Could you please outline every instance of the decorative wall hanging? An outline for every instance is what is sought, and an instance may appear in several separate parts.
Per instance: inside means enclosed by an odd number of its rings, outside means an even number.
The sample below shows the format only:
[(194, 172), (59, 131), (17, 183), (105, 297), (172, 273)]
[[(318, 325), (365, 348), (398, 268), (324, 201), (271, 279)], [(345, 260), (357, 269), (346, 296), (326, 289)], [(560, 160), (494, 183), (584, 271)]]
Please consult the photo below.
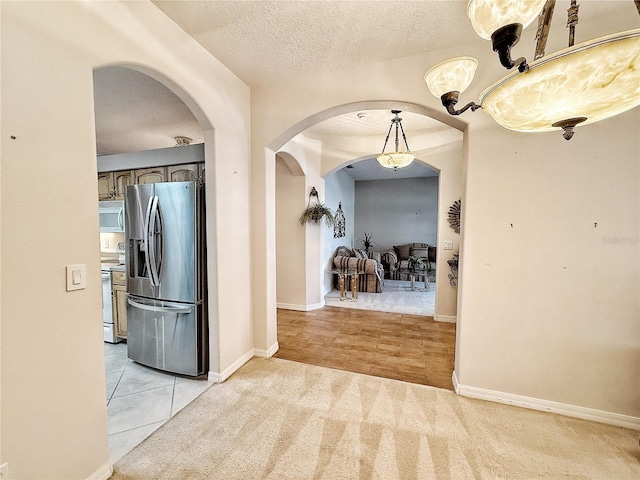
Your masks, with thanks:
[[(332, 210), (320, 202), (318, 198), (318, 192), (313, 186), (309, 196), (308, 206), (303, 212), (299, 219), (300, 224), (311, 223), (318, 225), (323, 218), (327, 227), (332, 227), (336, 224)], [(315, 200), (312, 204), (312, 197), (315, 197)]]
[(334, 238), (338, 238), (345, 237), (346, 233), (345, 234), (346, 228), (346, 222), (344, 214), (341, 205), (340, 201), (337, 211), (336, 209), (334, 220), (335, 220), (334, 231)]
[(456, 233), (460, 233), (460, 221), (461, 203), (461, 199), (458, 199), (450, 206), (448, 214), (448, 221), (451, 227)]
[(450, 267), (450, 272), (448, 275), (450, 286), (454, 287), (458, 287), (458, 270), (459, 254), (455, 253), (451, 259), (447, 260), (447, 262)]

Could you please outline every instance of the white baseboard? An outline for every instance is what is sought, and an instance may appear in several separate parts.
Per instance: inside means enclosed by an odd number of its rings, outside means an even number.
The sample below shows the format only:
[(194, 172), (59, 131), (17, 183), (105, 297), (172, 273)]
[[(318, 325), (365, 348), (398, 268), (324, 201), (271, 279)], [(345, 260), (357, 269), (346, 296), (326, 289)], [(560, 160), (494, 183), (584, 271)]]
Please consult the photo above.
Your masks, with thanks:
[(307, 305), (289, 304), (283, 303), (276, 303), (276, 307), (280, 309), (299, 311), (310, 311), (322, 308), (326, 304), (322, 303)]
[(113, 474), (113, 467), (111, 463), (107, 463), (101, 467), (88, 477), (86, 480), (108, 480)]
[(246, 353), (224, 370), (220, 373), (211, 371), (208, 372), (208, 381), (212, 383), (222, 383), (243, 365), (248, 361), (254, 356), (253, 350)]
[(253, 357), (270, 358), (279, 350), (279, 345), (277, 341), (267, 350), (258, 349), (254, 349), (246, 353), (221, 373), (210, 371), (208, 373), (207, 380), (212, 383), (222, 383)]
[(636, 417), (562, 403), (537, 398), (502, 392), (464, 385), (459, 385), (455, 370), (452, 376), (452, 380), (455, 392), (462, 396), (500, 403), (546, 412), (553, 413), (595, 422), (627, 428), (640, 431), (640, 417)]
[(434, 315), (434, 319), (435, 321), (451, 323), (457, 323), (457, 316), (439, 315)]
[(459, 384), (455, 370), (454, 370), (452, 374), (452, 383), (454, 390), (455, 393), (459, 395), (460, 395), (459, 388)]
[(279, 349), (279, 345), (277, 341), (267, 350), (260, 349), (256, 349), (254, 348), (253, 352), (254, 356), (264, 358), (271, 358)]

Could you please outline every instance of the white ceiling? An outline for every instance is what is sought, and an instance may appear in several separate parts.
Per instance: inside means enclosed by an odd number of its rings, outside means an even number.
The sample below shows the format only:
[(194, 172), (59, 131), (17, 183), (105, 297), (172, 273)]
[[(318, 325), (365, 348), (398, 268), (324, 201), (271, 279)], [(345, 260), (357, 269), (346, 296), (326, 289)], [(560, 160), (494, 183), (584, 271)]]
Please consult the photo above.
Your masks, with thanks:
[[(236, 0), (178, 1), (151, 0), (159, 8), (248, 85), (253, 88), (323, 71), (329, 71), (481, 41), (473, 31), (465, 14), (467, 0), (391, 0), (383, 1), (349, 0), (298, 1), (278, 0), (240, 1)], [(195, 144), (203, 142), (202, 133), (193, 115), (177, 97), (157, 81), (135, 71), (118, 67), (107, 67), (95, 71), (96, 132), (98, 152), (105, 154), (169, 147), (175, 144), (174, 137), (180, 135), (193, 138)], [(338, 148), (349, 137), (367, 141), (372, 147), (353, 155), (355, 159), (380, 153), (392, 113), (385, 111), (369, 111), (365, 123), (352, 114), (329, 119), (302, 133)], [(602, 18), (613, 18), (637, 28), (639, 17), (631, 0), (598, 2), (581, 0), (579, 32), (583, 39), (620, 30), (591, 31), (612, 24)], [(424, 116), (403, 112), (403, 124), (411, 150), (415, 152), (452, 141), (451, 128)], [(561, 34), (569, 1), (558, 0), (553, 25), (559, 24)], [(363, 161), (350, 170), (365, 170)]]

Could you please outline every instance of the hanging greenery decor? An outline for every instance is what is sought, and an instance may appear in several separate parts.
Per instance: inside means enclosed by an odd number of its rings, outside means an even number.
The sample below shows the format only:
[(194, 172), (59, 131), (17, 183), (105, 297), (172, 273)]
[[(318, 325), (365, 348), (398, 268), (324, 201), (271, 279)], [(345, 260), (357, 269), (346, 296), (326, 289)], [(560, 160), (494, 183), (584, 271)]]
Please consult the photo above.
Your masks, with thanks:
[[(303, 212), (299, 219), (300, 224), (303, 225), (307, 223), (319, 224), (321, 220), (324, 220), (327, 227), (333, 227), (335, 224), (335, 219), (332, 210), (318, 201), (318, 194), (316, 189), (312, 186), (312, 190), (309, 196), (309, 200), (307, 208)], [(312, 197), (317, 198), (312, 204)]]

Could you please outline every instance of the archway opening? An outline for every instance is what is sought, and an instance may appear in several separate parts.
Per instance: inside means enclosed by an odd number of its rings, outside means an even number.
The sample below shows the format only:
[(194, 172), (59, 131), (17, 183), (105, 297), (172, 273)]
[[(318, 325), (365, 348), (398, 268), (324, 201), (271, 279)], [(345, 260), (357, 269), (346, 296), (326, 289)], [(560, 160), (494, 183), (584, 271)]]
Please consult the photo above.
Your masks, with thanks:
[[(137, 65), (111, 65), (94, 69), (94, 91), (99, 197), (102, 212), (114, 205), (123, 206), (127, 186), (154, 183), (191, 181), (199, 191), (205, 180), (206, 164), (205, 139), (212, 137), (211, 125), (195, 102), (178, 86), (156, 71)], [(115, 461), (145, 438), (208, 387), (206, 362), (217, 358), (217, 346), (208, 339), (216, 327), (207, 307), (197, 307), (199, 318), (193, 318), (193, 324), (197, 327), (196, 356), (204, 362), (194, 377), (165, 372), (131, 361), (128, 342), (128, 332), (131, 328), (128, 295), (128, 266), (132, 264), (123, 219), (117, 220), (122, 228), (101, 229), (100, 239), (103, 285), (103, 315), (105, 362), (104, 376), (106, 388), (110, 454), (111, 461)], [(198, 255), (199, 261), (192, 261), (194, 276), (203, 280), (193, 294), (194, 304), (205, 305), (206, 299), (215, 303), (215, 295), (207, 291), (207, 274), (212, 277), (215, 272), (207, 269), (206, 257)], [(212, 222), (207, 222), (202, 210), (193, 208), (194, 227), (200, 231), (214, 228)], [(194, 253), (207, 251), (203, 235), (199, 242), (194, 239)], [(163, 214), (163, 226), (170, 227), (167, 209)], [(168, 253), (163, 246), (164, 257)]]
[[(333, 209), (346, 205), (348, 210), (346, 235), (344, 239), (332, 240), (333, 232), (316, 228), (315, 235), (323, 239), (317, 243), (321, 249), (318, 262), (297, 262), (299, 268), (307, 269), (306, 278), (323, 277), (319, 302), (304, 301), (313, 297), (313, 291), (304, 298), (300, 296), (300, 304), (283, 305), (278, 297), (277, 306), (291, 310), (304, 311), (314, 310), (324, 305), (324, 296), (333, 286), (333, 276), (330, 271), (337, 244), (342, 242), (351, 247), (364, 247), (356, 243), (363, 234), (357, 229), (363, 224), (355, 218), (355, 179), (348, 180), (347, 167), (352, 166), (355, 171), (359, 164), (366, 164), (381, 149), (391, 115), (388, 108), (392, 102), (379, 102), (385, 109), (362, 110), (361, 103), (349, 106), (349, 113), (344, 113), (309, 126), (309, 118), (299, 124), (307, 127), (294, 138), (297, 145), (319, 141), (319, 157), (296, 156), (297, 161), (309, 167), (304, 169), (315, 181), (307, 179), (307, 186), (321, 186), (320, 197), (328, 202)], [(429, 127), (409, 126), (403, 121), (412, 151), (417, 152), (419, 156), (413, 167), (417, 170), (426, 164), (433, 166), (430, 182), (435, 184), (431, 198), (432, 237), (413, 240), (405, 243), (428, 243), (436, 248), (442, 239), (452, 246), (450, 253), (456, 253), (459, 244), (453, 232), (443, 232), (446, 223), (445, 204), (447, 209), (450, 196), (454, 200), (461, 196), (462, 132), (425, 117), (423, 107), (413, 105), (411, 110), (419, 110), (421, 114), (407, 113), (402, 116), (421, 118)], [(439, 320), (448, 320), (456, 315), (457, 291), (448, 284), (447, 277), (446, 253), (436, 262), (437, 272), (433, 279), (437, 289), (442, 290), (444, 307), (449, 307)], [(384, 127), (359, 123), (368, 114), (373, 117), (378, 114), (384, 117)], [(392, 195), (400, 198), (407, 188), (399, 187), (395, 194), (378, 189), (381, 197)], [(450, 384), (453, 362), (451, 358), (446, 380)], [(388, 245), (380, 245), (385, 250), (404, 241), (400, 239)], [(424, 212), (412, 211), (414, 223), (417, 212), (422, 222), (425, 217)], [(279, 152), (290, 149), (290, 142), (286, 142)], [(383, 307), (379, 303), (372, 310), (383, 311)], [(375, 107), (376, 102), (365, 102), (369, 108)], [(384, 227), (380, 227), (380, 238), (385, 237)], [(389, 183), (402, 180), (391, 176)], [(344, 187), (345, 179), (347, 184), (351, 181), (351, 187)], [(368, 182), (382, 182), (379, 178)], [(280, 279), (278, 274), (276, 281), (279, 286)], [(415, 235), (425, 237), (424, 232)], [(359, 282), (366, 287), (367, 281)], [(278, 250), (287, 250), (279, 245)], [(305, 283), (313, 286), (313, 281)], [(408, 227), (406, 234), (411, 235)], [(287, 131), (296, 131), (294, 127)], [(391, 108), (398, 108), (396, 103)], [(334, 180), (339, 175), (342, 179)]]

